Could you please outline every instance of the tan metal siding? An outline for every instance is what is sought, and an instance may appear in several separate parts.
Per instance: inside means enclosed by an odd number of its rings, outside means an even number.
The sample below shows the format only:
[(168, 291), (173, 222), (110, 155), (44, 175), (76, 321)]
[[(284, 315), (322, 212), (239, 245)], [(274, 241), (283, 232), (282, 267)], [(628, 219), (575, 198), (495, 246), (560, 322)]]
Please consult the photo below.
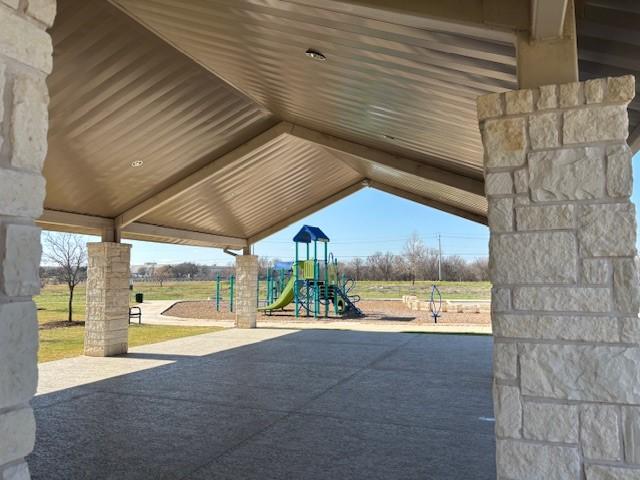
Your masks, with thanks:
[[(482, 93), (516, 88), (514, 46), (450, 33), (432, 32), (289, 2), (260, 0), (196, 0), (185, 2), (174, 0), (113, 0), (136, 18), (179, 48), (284, 119), (358, 142), (415, 157), (429, 157), (430, 162), (464, 170), (481, 170), (482, 152), (475, 110), (475, 98)], [(310, 46), (327, 55), (327, 62), (317, 62), (305, 57), (304, 52)]]
[(169, 204), (161, 207), (141, 219), (142, 222), (210, 233), (222, 233), (237, 237), (248, 238), (349, 186), (363, 177), (322, 148), (291, 136), (282, 136), (276, 142), (255, 152), (246, 160), (231, 165), (206, 182), (180, 196)]
[[(50, 114), (49, 149), (44, 172), (47, 179), (46, 208), (112, 217), (248, 139), (275, 123), (273, 117), (213, 75), (193, 62), (108, 3), (96, 0), (58, 0), (58, 16), (52, 34), (54, 45), (54, 70), (48, 81), (51, 95)], [(141, 159), (145, 165), (140, 168), (131, 168), (130, 162)]]

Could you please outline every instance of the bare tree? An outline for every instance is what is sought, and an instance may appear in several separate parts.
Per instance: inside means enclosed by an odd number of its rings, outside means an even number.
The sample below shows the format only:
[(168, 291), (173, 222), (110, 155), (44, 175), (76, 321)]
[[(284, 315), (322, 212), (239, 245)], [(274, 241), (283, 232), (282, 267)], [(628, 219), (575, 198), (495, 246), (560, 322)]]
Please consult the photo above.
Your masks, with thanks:
[(138, 267), (136, 272), (135, 273), (141, 277), (146, 277), (148, 274), (148, 268), (145, 266), (141, 266), (139, 267)]
[(68, 322), (73, 322), (73, 300), (75, 287), (86, 278), (86, 267), (87, 257), (86, 244), (83, 238), (77, 235), (66, 233), (46, 233), (44, 241), (45, 252), (44, 255), (45, 260), (57, 266), (60, 273), (60, 277), (67, 285), (69, 290), (68, 311)]
[(190, 262), (184, 262), (179, 264), (173, 265), (173, 274), (178, 278), (194, 278), (197, 274), (199, 269), (197, 264)]
[(358, 257), (354, 257), (350, 263), (353, 270), (353, 274), (356, 281), (360, 280), (362, 276), (361, 274), (364, 267), (364, 262), (362, 258)]
[(439, 253), (437, 249), (430, 248), (426, 248), (425, 254), (421, 262), (418, 276), (423, 280), (438, 280), (438, 263)]
[(410, 269), (412, 284), (413, 285), (424, 261), (427, 253), (426, 247), (417, 232), (413, 232), (406, 242), (402, 254), (407, 267)]
[(452, 255), (447, 257), (443, 258), (442, 267), (443, 279), (454, 281), (460, 281), (464, 280), (465, 271), (467, 267), (467, 264), (464, 259), (459, 256)]
[(259, 276), (266, 276), (268, 271), (273, 268), (273, 264), (272, 260), (267, 257), (262, 256), (258, 258), (258, 270)]
[(160, 287), (163, 287), (163, 283), (167, 280), (173, 276), (173, 267), (170, 265), (161, 265), (156, 267), (154, 273), (155, 277), (159, 283)]
[(465, 280), (472, 281), (482, 281), (488, 279), (488, 258), (484, 257), (473, 260), (467, 263), (466, 267), (466, 276)]
[(391, 252), (381, 253), (383, 252), (376, 252), (367, 258), (367, 265), (372, 272), (372, 275), (377, 277), (377, 279), (381, 279), (387, 281), (391, 280), (394, 273), (394, 259), (395, 255)]

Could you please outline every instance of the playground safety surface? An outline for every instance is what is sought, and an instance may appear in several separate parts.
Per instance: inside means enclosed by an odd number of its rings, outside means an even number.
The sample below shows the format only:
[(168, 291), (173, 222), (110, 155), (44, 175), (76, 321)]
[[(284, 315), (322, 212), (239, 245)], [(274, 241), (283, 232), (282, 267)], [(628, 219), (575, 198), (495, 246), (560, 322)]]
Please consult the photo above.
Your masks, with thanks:
[[(410, 309), (400, 301), (386, 300), (362, 300), (357, 305), (365, 313), (365, 317), (344, 319), (350, 322), (371, 323), (391, 323), (396, 322), (409, 325), (413, 324), (418, 325), (433, 324), (433, 319), (429, 311), (416, 311)], [(210, 301), (186, 301), (177, 303), (164, 313), (164, 315), (183, 318), (221, 320), (234, 318), (234, 314), (225, 310), (217, 312), (214, 303)], [(491, 325), (490, 312), (473, 313), (469, 312), (460, 313), (451, 312), (444, 312), (438, 320), (438, 324), (461, 325)], [(263, 318), (273, 322), (280, 320), (284, 322), (291, 322), (296, 320), (293, 309), (289, 308), (282, 312), (275, 312), (271, 315), (262, 314)], [(332, 321), (338, 320), (342, 317), (335, 316), (330, 310), (330, 317)], [(299, 321), (307, 321), (308, 317), (300, 317)]]
[(385, 479), (482, 480), (495, 478), (491, 388), (492, 337), (472, 336), (282, 329), (229, 330), (133, 348), (128, 355), (108, 358), (79, 357), (41, 364), (38, 396), (33, 401), (38, 428), (35, 452), (28, 458), (34, 479), (134, 479), (245, 480), (294, 479)]

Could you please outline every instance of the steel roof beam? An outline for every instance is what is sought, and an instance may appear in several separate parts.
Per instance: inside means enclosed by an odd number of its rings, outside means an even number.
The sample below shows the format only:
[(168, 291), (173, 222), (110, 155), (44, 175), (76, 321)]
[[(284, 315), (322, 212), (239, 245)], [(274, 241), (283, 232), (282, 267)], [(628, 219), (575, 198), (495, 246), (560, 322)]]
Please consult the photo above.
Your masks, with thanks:
[[(136, 221), (160, 207), (208, 180), (223, 170), (247, 158), (256, 151), (267, 146), (284, 135), (290, 135), (335, 151), (360, 158), (440, 183), (482, 196), (484, 195), (484, 184), (482, 180), (454, 173), (426, 164), (394, 155), (286, 122), (282, 122), (232, 151), (222, 156), (164, 190), (153, 195), (137, 205), (120, 214), (113, 223), (116, 233), (113, 238), (118, 240), (121, 236), (128, 237), (169, 238), (172, 243), (181, 238), (187, 239), (212, 246), (225, 246), (240, 248), (255, 242), (316, 211), (337, 201), (363, 187), (359, 182), (338, 193), (332, 195), (311, 207), (306, 208), (249, 238), (248, 242), (234, 237), (216, 238), (205, 238), (200, 236), (210, 234), (174, 229), (168, 232), (167, 227), (152, 226)], [(199, 236), (195, 241), (191, 235)], [(165, 229), (162, 234), (159, 229)]]
[(285, 228), (295, 222), (341, 200), (367, 186), (364, 178), (342, 190), (329, 196), (322, 200), (313, 204), (314, 205), (302, 209), (262, 231), (250, 237), (248, 240), (249, 245), (253, 244)]
[(246, 239), (213, 234), (204, 233), (166, 227), (144, 223), (134, 222), (126, 227), (122, 232), (122, 237), (136, 240), (151, 241), (206, 247), (240, 249), (245, 248), (248, 244)]
[(36, 220), (36, 224), (41, 228), (45, 230), (84, 234), (100, 236), (107, 241), (112, 240), (114, 228), (114, 220), (109, 218), (45, 209), (40, 218)]
[(244, 144), (217, 159), (160, 192), (153, 195), (140, 203), (117, 216), (115, 220), (115, 226), (118, 231), (122, 230), (128, 225), (148, 214), (182, 194), (202, 184), (222, 170), (239, 161), (243, 160), (257, 150), (265, 147), (274, 142), (282, 135), (291, 130), (292, 124), (282, 122), (263, 133), (253, 138)]
[(640, 150), (640, 125), (636, 126), (629, 136), (628, 143), (631, 149), (634, 154)]
[[(247, 246), (247, 239), (241, 238), (190, 231), (135, 222), (128, 225), (121, 233), (122, 237), (126, 238), (164, 243), (173, 243), (197, 246), (240, 249)], [(102, 237), (102, 241), (114, 241), (114, 219), (75, 213), (45, 209), (41, 217), (36, 220), (36, 224), (45, 230), (100, 236)]]
[(568, 0), (531, 0), (531, 40), (535, 41), (544, 40), (557, 39), (562, 37), (564, 28), (565, 16), (567, 12)]
[(579, 81), (575, 10), (573, 0), (532, 0), (532, 23), (529, 32), (520, 32), (517, 37), (516, 49), (517, 53), (517, 74), (519, 88), (534, 88), (543, 85), (570, 83)]
[(401, 2), (393, 0), (291, 0), (291, 3), (302, 4), (313, 7), (320, 7), (337, 12), (354, 14), (362, 17), (424, 29), (443, 31), (450, 31), (479, 38), (509, 42), (513, 40), (513, 31), (528, 30), (530, 23), (530, 7), (529, 0), (405, 0)]
[(369, 181), (371, 187), (399, 197), (407, 199), (426, 206), (430, 207), (470, 220), (482, 224), (487, 225), (487, 220), (486, 216), (481, 214), (450, 205), (415, 193), (374, 181)]
[(424, 163), (396, 156), (382, 151), (344, 140), (286, 122), (282, 122), (234, 150), (220, 157), (199, 170), (124, 212), (115, 219), (115, 227), (117, 231), (126, 231), (127, 226), (213, 177), (223, 169), (243, 160), (259, 149), (266, 147), (283, 135), (291, 135), (302, 140), (311, 142), (329, 149), (338, 151), (427, 179), (479, 195), (484, 196), (484, 184), (481, 180), (450, 172)]
[(295, 125), (290, 134), (298, 138), (317, 144), (326, 148), (357, 157), (429, 180), (433, 181), (468, 192), (476, 194), (484, 197), (484, 181), (479, 179), (455, 173), (414, 160), (393, 155), (385, 152), (341, 139), (333, 136)]

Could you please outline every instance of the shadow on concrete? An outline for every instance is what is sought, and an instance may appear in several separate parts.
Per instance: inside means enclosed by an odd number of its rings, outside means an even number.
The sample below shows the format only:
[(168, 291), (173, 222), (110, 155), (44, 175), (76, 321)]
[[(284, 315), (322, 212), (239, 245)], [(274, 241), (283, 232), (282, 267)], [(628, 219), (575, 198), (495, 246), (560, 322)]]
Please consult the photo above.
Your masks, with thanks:
[[(493, 423), (485, 421), (492, 416), (491, 382), (492, 337), (318, 330), (305, 330), (203, 356), (185, 354), (131, 353), (127, 358), (172, 360), (168, 364), (36, 397), (33, 402), (38, 426), (36, 448), (28, 459), (34, 479), (193, 479), (262, 479), (382, 479), (487, 480), (495, 478)], [(204, 342), (223, 341), (223, 333), (202, 336)]]

